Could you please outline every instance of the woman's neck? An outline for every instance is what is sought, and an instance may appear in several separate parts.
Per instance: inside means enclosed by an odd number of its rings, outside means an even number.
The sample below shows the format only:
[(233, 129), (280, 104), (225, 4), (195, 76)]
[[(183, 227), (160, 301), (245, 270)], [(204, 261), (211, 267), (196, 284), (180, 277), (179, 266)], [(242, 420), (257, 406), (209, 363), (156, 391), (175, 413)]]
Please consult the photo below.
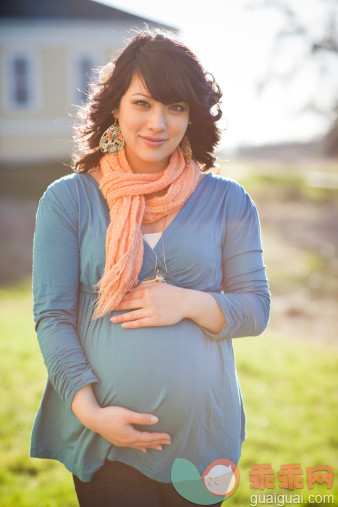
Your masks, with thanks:
[(131, 169), (134, 173), (141, 174), (147, 174), (151, 173), (152, 174), (160, 172), (165, 170), (168, 165), (170, 160), (170, 156), (169, 156), (162, 160), (153, 162), (145, 161), (136, 156), (129, 150), (125, 149), (125, 155), (128, 163)]

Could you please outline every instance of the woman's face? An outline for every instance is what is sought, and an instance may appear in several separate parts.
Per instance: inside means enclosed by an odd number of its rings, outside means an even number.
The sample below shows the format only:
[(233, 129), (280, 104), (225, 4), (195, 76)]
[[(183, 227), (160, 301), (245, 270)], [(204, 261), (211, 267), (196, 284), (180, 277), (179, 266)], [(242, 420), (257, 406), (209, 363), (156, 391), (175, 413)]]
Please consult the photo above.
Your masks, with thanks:
[(114, 115), (118, 120), (125, 143), (125, 151), (128, 162), (134, 173), (154, 173), (165, 169), (169, 162), (170, 156), (180, 143), (186, 131), (189, 120), (189, 106), (185, 101), (166, 105), (153, 99), (138, 76), (134, 74), (130, 85), (120, 102), (119, 108), (113, 111)]

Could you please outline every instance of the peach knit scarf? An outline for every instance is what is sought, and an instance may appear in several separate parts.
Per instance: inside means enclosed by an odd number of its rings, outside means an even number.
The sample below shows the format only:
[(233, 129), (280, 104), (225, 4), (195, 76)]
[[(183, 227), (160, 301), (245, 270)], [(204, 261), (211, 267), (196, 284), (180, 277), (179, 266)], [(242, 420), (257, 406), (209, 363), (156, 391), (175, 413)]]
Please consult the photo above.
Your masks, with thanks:
[[(162, 218), (167, 215), (177, 213), (197, 186), (200, 178), (200, 167), (193, 159), (189, 164), (185, 164), (182, 151), (179, 146), (171, 155), (168, 166), (162, 171), (155, 173), (133, 173), (127, 161), (124, 148), (113, 155), (108, 153), (100, 159), (100, 166), (103, 174), (99, 187), (108, 203), (110, 214), (110, 223), (107, 230), (106, 239), (106, 259), (104, 272), (102, 278), (94, 287), (98, 288), (98, 297), (94, 302), (99, 301), (91, 318), (92, 320), (102, 317), (114, 309), (128, 291), (139, 283), (138, 276), (142, 268), (144, 247), (141, 226), (142, 222), (150, 223)], [(148, 197), (147, 195), (167, 188), (165, 195)]]

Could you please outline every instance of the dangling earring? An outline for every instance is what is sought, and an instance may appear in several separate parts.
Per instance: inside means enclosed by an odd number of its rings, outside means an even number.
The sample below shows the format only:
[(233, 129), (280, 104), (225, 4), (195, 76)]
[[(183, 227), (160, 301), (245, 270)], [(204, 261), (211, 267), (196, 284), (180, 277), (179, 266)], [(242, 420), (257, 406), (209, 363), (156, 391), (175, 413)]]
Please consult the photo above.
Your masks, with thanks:
[(102, 152), (106, 153), (107, 152), (112, 153), (110, 154), (115, 154), (124, 147), (124, 139), (121, 132), (119, 125), (115, 117), (115, 122), (105, 131), (101, 137), (99, 146)]
[(185, 135), (182, 140), (180, 144), (181, 150), (182, 150), (186, 166), (187, 165), (191, 162), (192, 155), (192, 151), (190, 143), (188, 138), (187, 135)]

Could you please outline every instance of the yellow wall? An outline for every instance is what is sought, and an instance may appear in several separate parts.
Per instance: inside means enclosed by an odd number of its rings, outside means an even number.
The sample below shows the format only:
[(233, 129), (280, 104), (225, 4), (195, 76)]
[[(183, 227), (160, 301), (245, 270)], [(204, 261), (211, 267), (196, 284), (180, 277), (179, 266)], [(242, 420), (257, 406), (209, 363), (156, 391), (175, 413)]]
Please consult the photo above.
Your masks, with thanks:
[(43, 88), (42, 86), (42, 95), (43, 111), (40, 113), (41, 117), (57, 117), (57, 118), (65, 116), (65, 109), (68, 104), (68, 72), (67, 49), (50, 48), (40, 49)]
[(67, 133), (60, 134), (30, 135), (28, 132), (25, 136), (1, 135), (0, 142), (1, 164), (5, 165), (14, 161), (21, 162), (57, 160), (63, 161), (69, 161), (73, 145), (71, 138), (71, 133), (67, 135)]

